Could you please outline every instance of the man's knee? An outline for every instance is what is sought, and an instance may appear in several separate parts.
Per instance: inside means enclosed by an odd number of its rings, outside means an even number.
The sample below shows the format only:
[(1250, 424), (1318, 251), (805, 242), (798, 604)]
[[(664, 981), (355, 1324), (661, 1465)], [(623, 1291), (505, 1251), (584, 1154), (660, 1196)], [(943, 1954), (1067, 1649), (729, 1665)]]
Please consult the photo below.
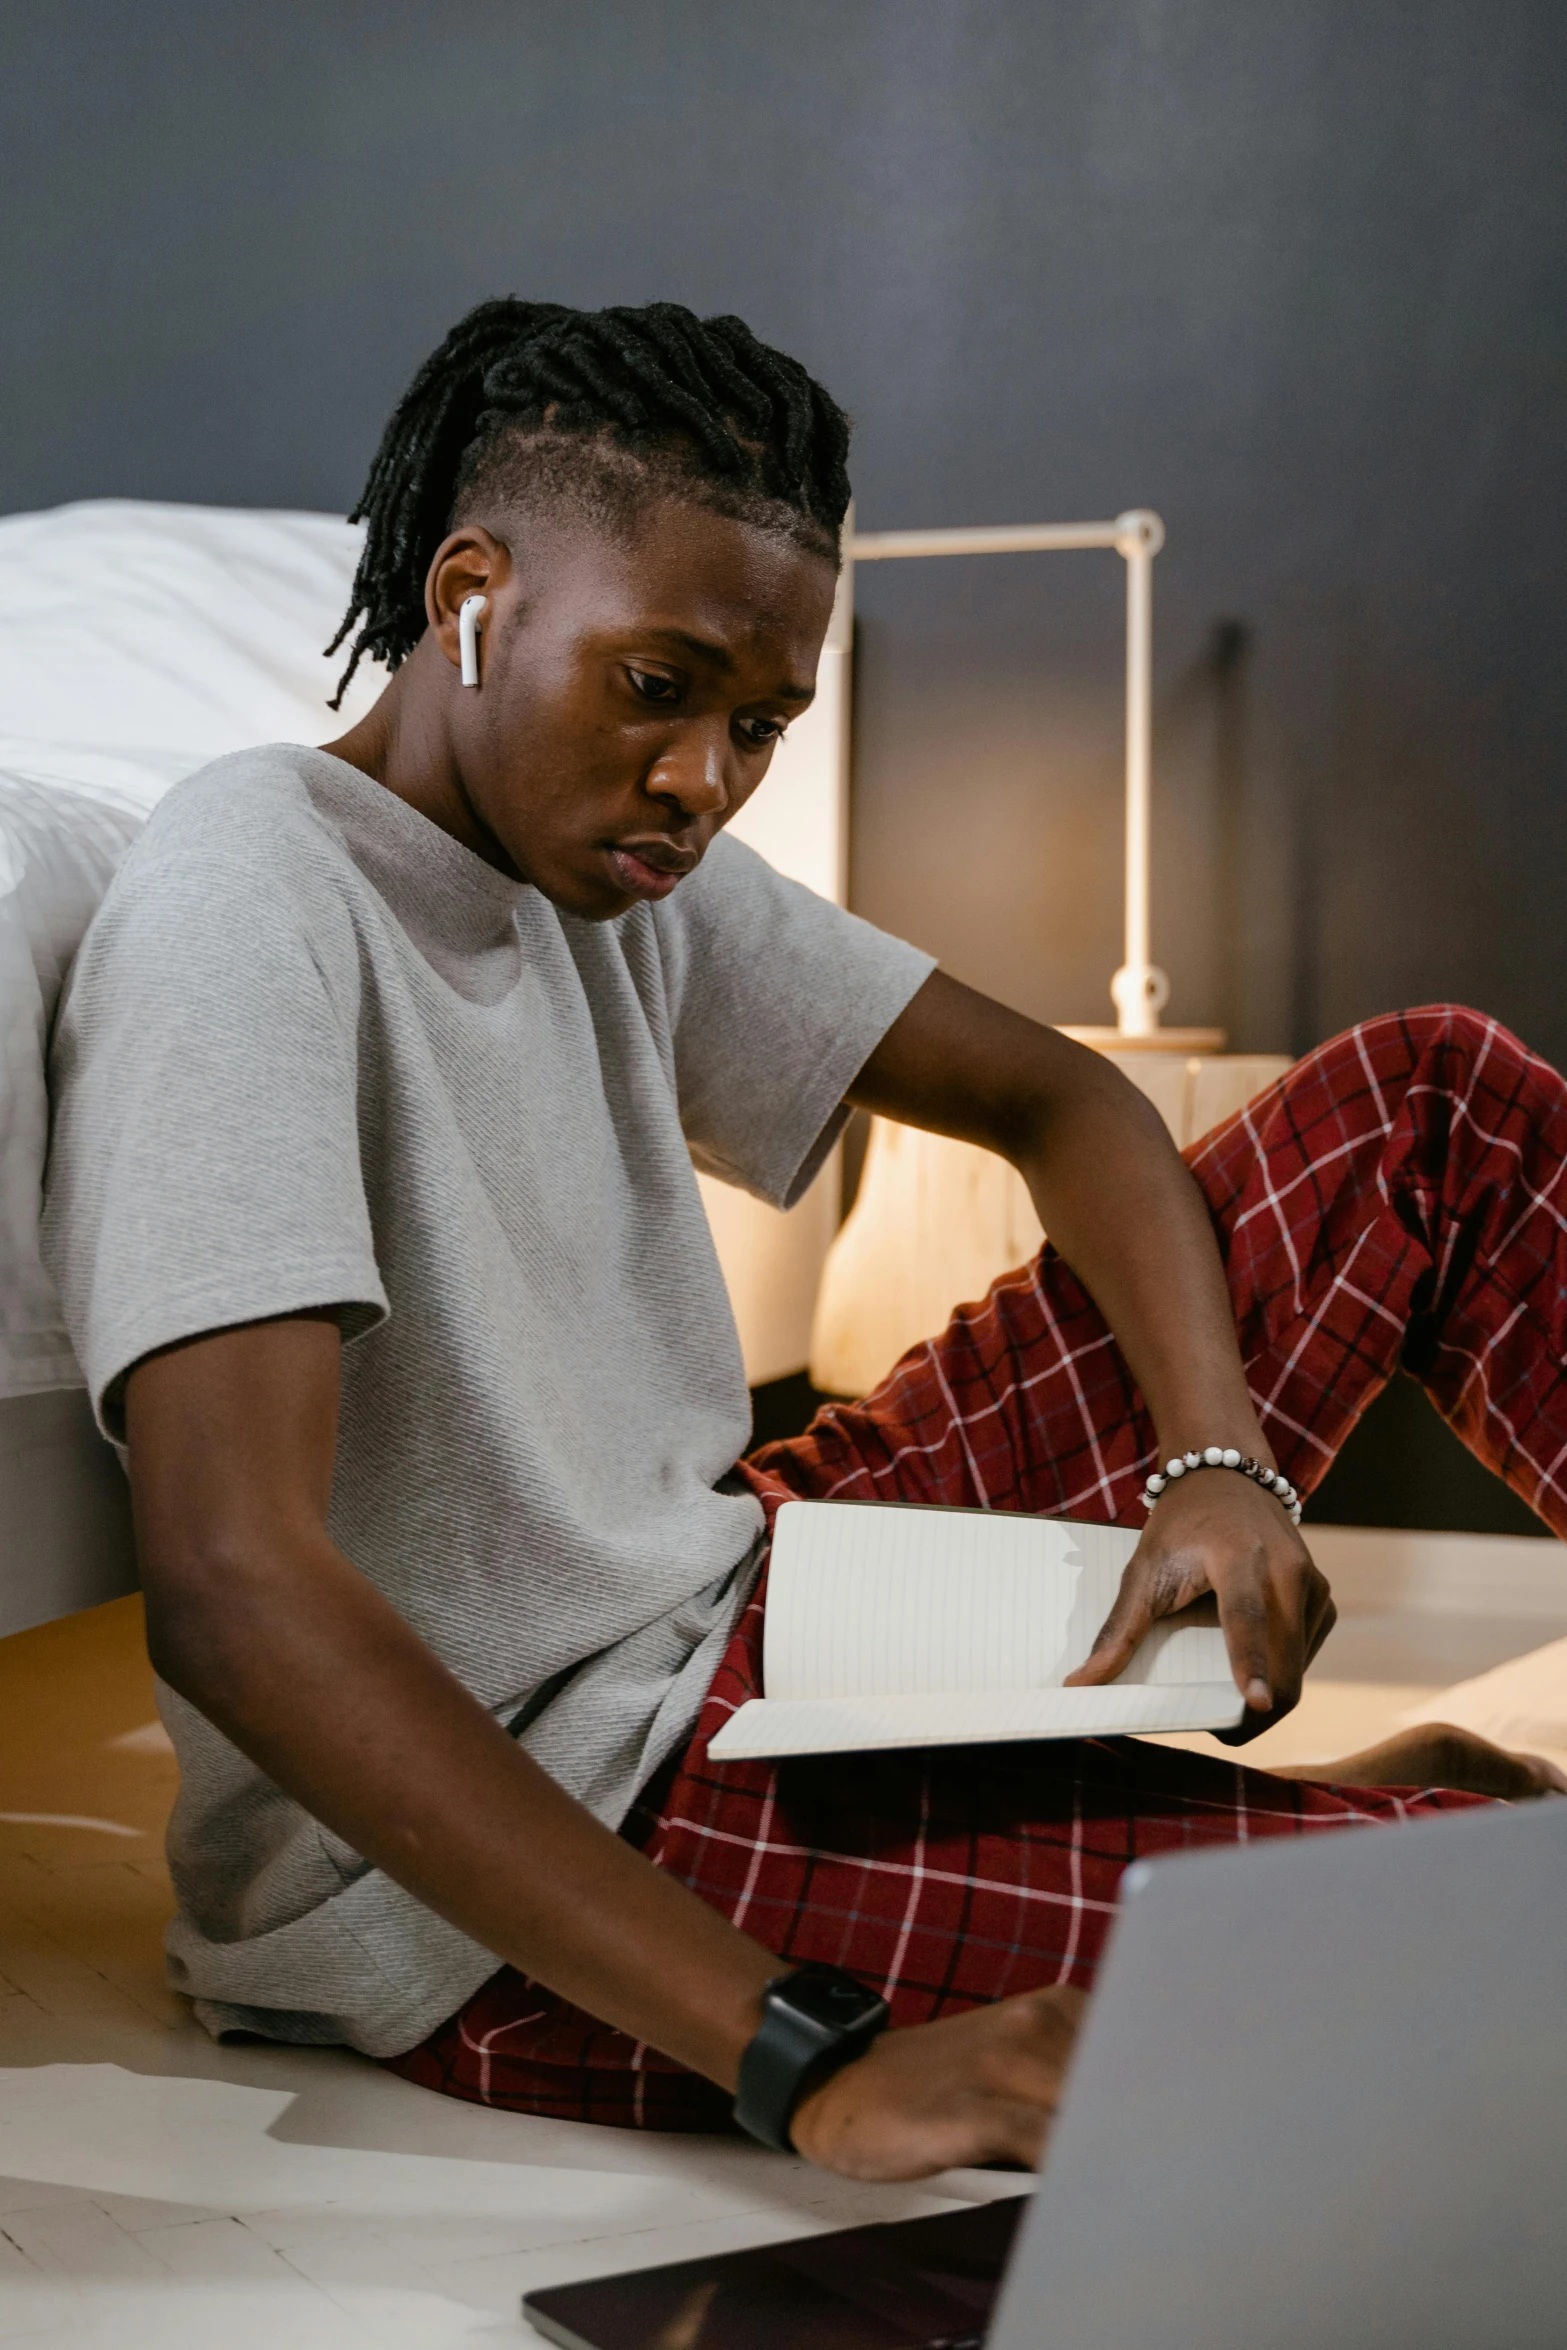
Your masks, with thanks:
[(1349, 1032), (1379, 1075), (1391, 1080), (1404, 1071), (1411, 1075), (1425, 1065), (1476, 1067), (1485, 1060), (1500, 1058), (1521, 1062), (1531, 1057), (1521, 1041), (1491, 1016), (1464, 1004), (1433, 1003), (1367, 1019)]

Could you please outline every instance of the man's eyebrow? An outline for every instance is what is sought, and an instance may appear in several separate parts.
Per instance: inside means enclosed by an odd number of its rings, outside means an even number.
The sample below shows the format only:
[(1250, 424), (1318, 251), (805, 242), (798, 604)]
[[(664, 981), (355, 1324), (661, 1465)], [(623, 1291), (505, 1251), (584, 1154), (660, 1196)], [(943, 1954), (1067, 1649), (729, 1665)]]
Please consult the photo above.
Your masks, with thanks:
[[(655, 627), (647, 632), (649, 636), (681, 647), (724, 674), (732, 674), (735, 666), (733, 658), (723, 646), (682, 629), (671, 627)], [(806, 706), (814, 699), (814, 688), (795, 685), (783, 685), (776, 689), (776, 698)]]

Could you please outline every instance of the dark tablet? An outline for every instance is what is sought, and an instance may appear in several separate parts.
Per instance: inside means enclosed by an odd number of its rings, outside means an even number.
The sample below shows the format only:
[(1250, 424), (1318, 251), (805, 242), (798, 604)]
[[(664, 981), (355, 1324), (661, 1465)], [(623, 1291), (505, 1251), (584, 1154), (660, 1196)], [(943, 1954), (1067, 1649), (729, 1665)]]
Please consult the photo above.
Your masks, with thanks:
[(954, 2350), (982, 2339), (1026, 2193), (931, 2217), (873, 2225), (551, 2288), (523, 2298), (523, 2313), (540, 2333), (566, 2350)]

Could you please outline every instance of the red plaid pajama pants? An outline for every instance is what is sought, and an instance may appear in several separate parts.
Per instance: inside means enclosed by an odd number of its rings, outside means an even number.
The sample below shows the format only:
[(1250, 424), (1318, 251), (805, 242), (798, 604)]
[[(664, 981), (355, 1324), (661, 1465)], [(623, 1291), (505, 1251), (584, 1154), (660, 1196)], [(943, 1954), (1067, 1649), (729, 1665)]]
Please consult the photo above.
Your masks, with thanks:
[[(1254, 1400), (1285, 1473), (1308, 1493), (1374, 1395), (1401, 1364), (1415, 1373), (1465, 1442), (1559, 1533), (1567, 1533), (1567, 1086), (1492, 1020), (1440, 1006), (1368, 1022), (1325, 1045), (1187, 1155), (1214, 1214)], [(737, 1705), (759, 1692), (764, 1591), (760, 1588), (731, 1641), (689, 1745), (648, 1790), (624, 1830), (649, 1856), (788, 1962), (830, 1961), (886, 1991), (896, 2024), (914, 2024), (1051, 1982), (1091, 1983), (1125, 1868), (1138, 1856), (1408, 1816), (1472, 1799), (1439, 1791), (1342, 1790), (1124, 1739), (716, 1766), (707, 1742)], [(1155, 1457), (1143, 1403), (1092, 1301), (1049, 1247), (907, 1356), (864, 1402), (825, 1407), (803, 1437), (764, 1448), (744, 1468), (770, 1516), (790, 1496), (973, 1505), (1141, 1525), (1140, 1486)], [(716, 2088), (505, 1967), (443, 2028), (393, 2064), (409, 2078), (449, 2094), (532, 2113), (669, 2129), (724, 2127), (729, 2102)]]

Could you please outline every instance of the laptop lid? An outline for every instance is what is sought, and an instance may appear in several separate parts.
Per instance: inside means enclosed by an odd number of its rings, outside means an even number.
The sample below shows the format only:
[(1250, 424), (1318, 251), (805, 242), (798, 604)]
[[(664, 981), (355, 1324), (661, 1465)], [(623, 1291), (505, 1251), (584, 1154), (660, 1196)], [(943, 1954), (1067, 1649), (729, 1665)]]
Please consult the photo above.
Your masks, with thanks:
[(1457, 2350), (1548, 2350), (1567, 2341), (1567, 1800), (1159, 1861), (1134, 1869), (1036, 2196), (1003, 2287), (989, 2350)]

